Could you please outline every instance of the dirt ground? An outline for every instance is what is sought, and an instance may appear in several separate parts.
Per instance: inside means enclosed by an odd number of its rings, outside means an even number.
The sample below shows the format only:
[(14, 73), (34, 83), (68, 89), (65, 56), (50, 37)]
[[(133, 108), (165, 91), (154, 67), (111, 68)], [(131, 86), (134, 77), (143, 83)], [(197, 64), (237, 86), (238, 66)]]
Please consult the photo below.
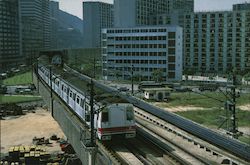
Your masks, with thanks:
[(240, 109), (246, 111), (250, 111), (250, 104), (245, 104), (247, 105), (239, 106)]
[[(41, 108), (37, 108), (35, 112), (36, 113), (29, 113), (25, 115), (16, 118), (12, 118), (5, 120), (0, 120), (1, 129), (0, 131), (1, 137), (0, 141), (1, 147), (1, 153), (7, 153), (10, 147), (14, 146), (27, 145), (32, 145), (32, 140), (35, 136), (39, 138), (43, 137), (48, 138), (49, 138), (54, 134), (58, 136), (60, 138), (64, 138), (65, 140), (65, 136), (61, 129), (55, 120), (54, 120), (49, 112)], [(47, 151), (51, 153), (54, 152), (60, 151), (60, 149), (59, 144), (50, 140), (50, 142), (53, 142), (50, 146), (46, 147)]]
[(191, 106), (179, 106), (171, 107), (167, 105), (167, 103), (156, 102), (152, 104), (159, 107), (160, 107), (165, 110), (171, 112), (180, 112), (184, 111), (199, 110), (203, 110), (206, 108), (201, 107), (197, 107), (193, 106), (189, 105)]
[[(188, 106), (179, 106), (171, 107), (167, 105), (167, 103), (156, 102), (152, 104), (159, 107), (160, 107), (165, 110), (171, 112), (180, 112), (185, 111), (200, 110), (205, 110), (205, 109), (207, 110), (208, 108), (199, 107), (191, 106), (192, 105)], [(250, 111), (250, 104), (245, 104), (247, 105), (238, 106), (238, 108), (244, 111)]]

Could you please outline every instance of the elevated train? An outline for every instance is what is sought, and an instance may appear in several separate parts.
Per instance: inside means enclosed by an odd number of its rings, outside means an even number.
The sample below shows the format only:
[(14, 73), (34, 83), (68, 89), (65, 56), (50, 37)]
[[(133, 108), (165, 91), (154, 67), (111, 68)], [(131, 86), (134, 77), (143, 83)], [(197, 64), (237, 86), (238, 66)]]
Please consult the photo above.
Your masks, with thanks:
[[(136, 135), (136, 130), (133, 105), (128, 103), (111, 103), (107, 105), (101, 104), (103, 103), (95, 101), (94, 108), (95, 112), (94, 119), (94, 126), (97, 131), (97, 135), (96, 135), (99, 140), (111, 140), (113, 136), (120, 135), (118, 136), (123, 136), (126, 138), (134, 138)], [(69, 82), (53, 73), (52, 72), (50, 76), (50, 70), (40, 64), (38, 68), (38, 73), (41, 79), (49, 86), (51, 86), (51, 89), (71, 108), (86, 124), (90, 126), (90, 99), (88, 95), (84, 92), (80, 90)]]

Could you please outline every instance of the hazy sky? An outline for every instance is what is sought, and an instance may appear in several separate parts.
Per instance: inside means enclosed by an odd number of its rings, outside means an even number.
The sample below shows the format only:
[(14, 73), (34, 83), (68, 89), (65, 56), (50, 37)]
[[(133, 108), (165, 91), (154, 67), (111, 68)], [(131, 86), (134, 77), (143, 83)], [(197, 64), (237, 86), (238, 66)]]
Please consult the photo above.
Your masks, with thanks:
[[(232, 4), (241, 3), (247, 2), (250, 3), (250, 0), (195, 0), (195, 11), (202, 11), (207, 10), (211, 11), (218, 10), (228, 10), (232, 9)], [(59, 1), (59, 3), (60, 9), (65, 11), (69, 13), (77, 16), (82, 19), (82, 2), (85, 1), (99, 1), (97, 0), (53, 0), (55, 1)], [(113, 3), (113, 0), (98, 0), (104, 2)]]

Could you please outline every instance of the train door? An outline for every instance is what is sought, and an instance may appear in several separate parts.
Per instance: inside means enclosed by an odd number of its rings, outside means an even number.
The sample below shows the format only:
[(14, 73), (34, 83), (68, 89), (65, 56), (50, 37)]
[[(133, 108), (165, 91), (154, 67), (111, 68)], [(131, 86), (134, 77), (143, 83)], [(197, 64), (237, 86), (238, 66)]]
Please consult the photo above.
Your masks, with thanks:
[(83, 120), (85, 118), (84, 109), (84, 103), (85, 99), (84, 101), (83, 97), (81, 97), (80, 102), (80, 115)]
[(125, 106), (122, 106), (118, 104), (113, 104), (115, 105), (110, 106), (110, 112), (109, 110), (110, 115), (109, 113), (110, 117), (110, 127), (121, 127), (125, 125), (126, 123), (125, 116), (126, 118), (126, 111), (124, 107)]
[(67, 104), (69, 104), (69, 86), (67, 89)]
[(85, 114), (85, 121), (88, 123), (86, 124), (90, 124), (90, 105), (89, 107), (88, 103), (85, 102), (84, 110)]

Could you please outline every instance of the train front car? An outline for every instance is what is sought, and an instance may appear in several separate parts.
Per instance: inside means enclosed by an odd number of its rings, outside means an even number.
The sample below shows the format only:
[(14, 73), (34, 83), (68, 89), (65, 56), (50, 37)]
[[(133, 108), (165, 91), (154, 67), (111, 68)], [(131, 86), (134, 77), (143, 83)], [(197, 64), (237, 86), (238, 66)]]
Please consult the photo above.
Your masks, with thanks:
[(111, 140), (112, 137), (117, 136), (121, 136), (127, 138), (134, 138), (136, 135), (136, 129), (134, 115), (134, 111), (133, 106), (132, 104), (122, 103), (115, 103), (117, 104), (112, 104), (107, 106), (100, 112), (99, 117), (97, 123), (97, 133), (98, 139), (103, 140)]

